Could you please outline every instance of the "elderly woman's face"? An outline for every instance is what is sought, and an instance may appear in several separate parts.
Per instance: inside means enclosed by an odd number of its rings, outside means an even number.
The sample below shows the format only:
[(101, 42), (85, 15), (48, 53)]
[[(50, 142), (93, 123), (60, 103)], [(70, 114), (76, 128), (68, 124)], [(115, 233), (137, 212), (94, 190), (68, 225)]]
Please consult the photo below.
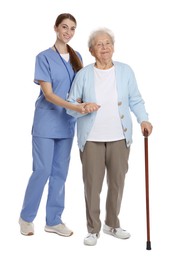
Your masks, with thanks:
[(93, 42), (92, 47), (90, 49), (91, 54), (97, 59), (111, 59), (114, 52), (114, 45), (113, 45), (111, 37), (108, 34), (104, 33), (102, 34), (97, 35)]

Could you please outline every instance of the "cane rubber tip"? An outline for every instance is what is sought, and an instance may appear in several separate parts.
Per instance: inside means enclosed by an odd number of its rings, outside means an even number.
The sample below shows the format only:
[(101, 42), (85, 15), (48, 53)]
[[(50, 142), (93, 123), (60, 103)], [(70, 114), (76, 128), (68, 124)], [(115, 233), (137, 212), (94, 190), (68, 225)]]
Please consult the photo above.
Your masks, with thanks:
[(151, 250), (151, 242), (149, 241), (147, 241), (146, 248), (147, 250)]

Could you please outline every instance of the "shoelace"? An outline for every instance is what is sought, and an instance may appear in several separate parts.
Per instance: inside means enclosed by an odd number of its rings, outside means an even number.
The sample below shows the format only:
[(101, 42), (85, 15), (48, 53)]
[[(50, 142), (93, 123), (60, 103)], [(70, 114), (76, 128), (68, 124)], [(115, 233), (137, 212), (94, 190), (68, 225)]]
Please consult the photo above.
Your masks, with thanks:
[(95, 238), (96, 237), (97, 239), (97, 234), (95, 234), (89, 233), (87, 237), (88, 239), (90, 237)]
[(119, 228), (113, 229), (112, 227), (111, 232), (116, 233), (119, 231), (120, 232), (124, 232), (127, 231), (121, 228)]

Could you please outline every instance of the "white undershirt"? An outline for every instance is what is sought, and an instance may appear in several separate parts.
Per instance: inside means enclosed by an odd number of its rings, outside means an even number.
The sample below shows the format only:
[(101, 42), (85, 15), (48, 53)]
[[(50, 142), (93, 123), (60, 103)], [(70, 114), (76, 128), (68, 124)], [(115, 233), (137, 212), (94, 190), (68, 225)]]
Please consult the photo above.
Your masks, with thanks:
[(60, 54), (65, 61), (68, 62), (69, 60), (69, 53), (64, 53), (66, 54)]
[(93, 126), (87, 139), (89, 141), (104, 141), (102, 142), (114, 141), (124, 139), (124, 136), (120, 119), (119, 115), (118, 106), (117, 96), (116, 81), (114, 66), (112, 68), (105, 70), (99, 70), (101, 69), (94, 68), (95, 85), (95, 90), (97, 103), (101, 106), (97, 112), (97, 113)]

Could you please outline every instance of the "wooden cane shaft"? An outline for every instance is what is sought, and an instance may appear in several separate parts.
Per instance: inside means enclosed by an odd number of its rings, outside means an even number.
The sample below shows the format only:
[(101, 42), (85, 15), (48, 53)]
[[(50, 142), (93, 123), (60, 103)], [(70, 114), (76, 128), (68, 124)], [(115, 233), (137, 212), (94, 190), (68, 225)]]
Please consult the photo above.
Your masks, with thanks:
[(144, 141), (145, 143), (145, 180), (146, 196), (146, 211), (147, 227), (147, 241), (150, 241), (150, 220), (149, 203), (149, 169), (148, 152), (148, 137), (145, 137)]

